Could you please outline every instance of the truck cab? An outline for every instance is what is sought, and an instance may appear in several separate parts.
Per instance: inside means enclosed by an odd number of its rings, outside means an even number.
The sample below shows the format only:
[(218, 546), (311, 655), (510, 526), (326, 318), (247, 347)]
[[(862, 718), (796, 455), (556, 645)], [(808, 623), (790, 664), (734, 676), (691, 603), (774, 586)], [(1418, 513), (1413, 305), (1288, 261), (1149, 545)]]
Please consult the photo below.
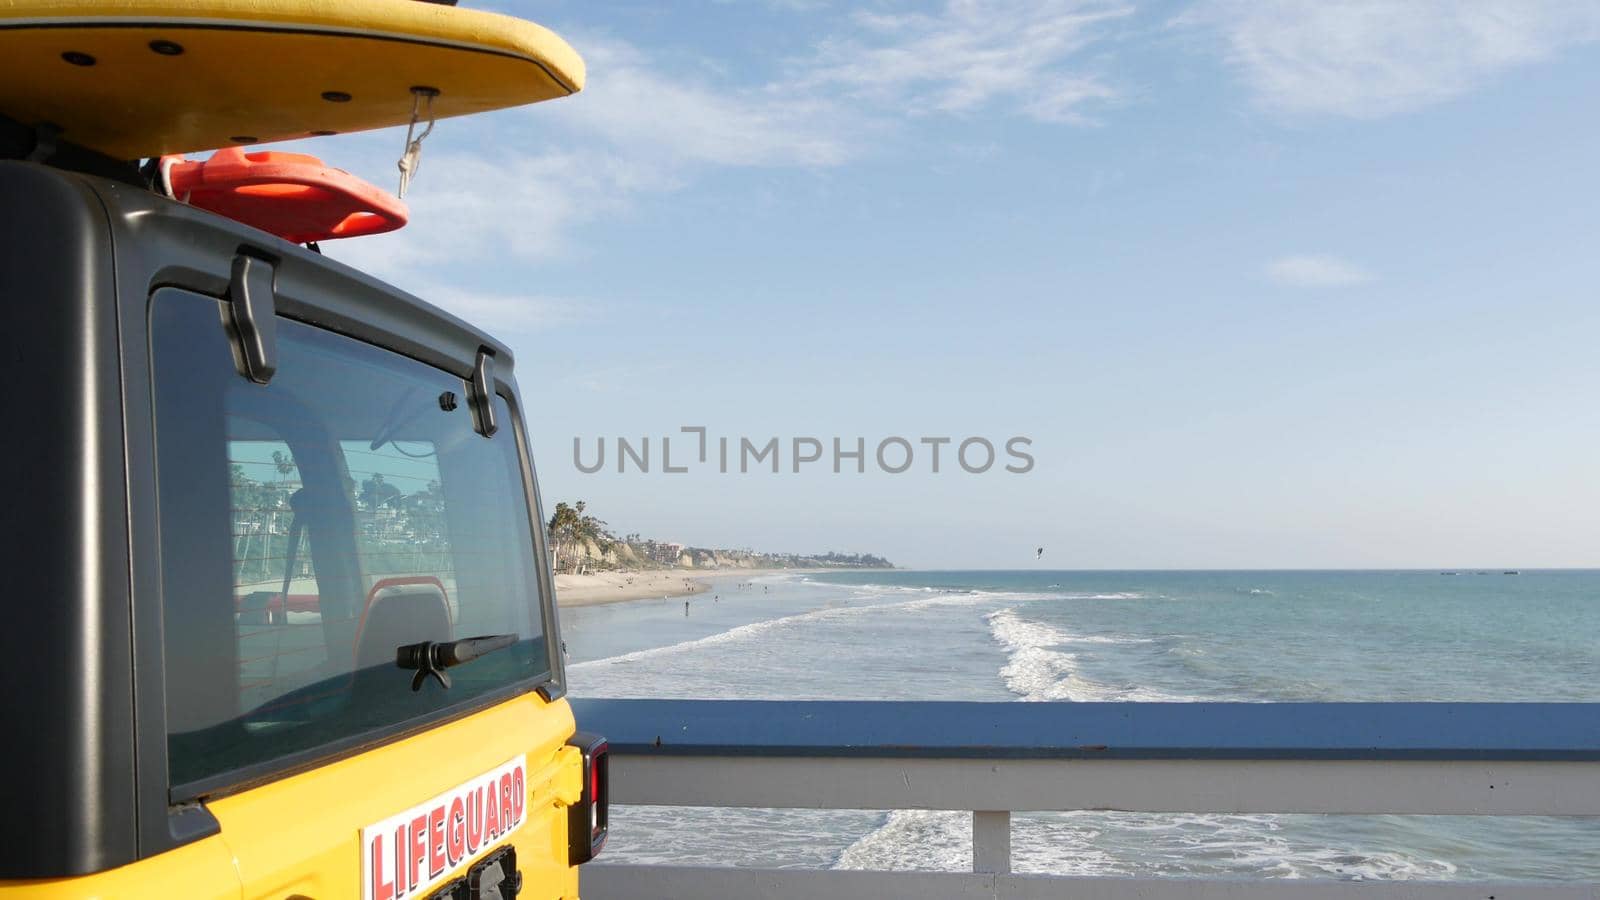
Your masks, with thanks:
[(605, 742), (578, 733), (566, 699), (561, 645), (535, 474), (511, 352), (491, 335), (316, 251), (155, 193), (136, 166), (32, 139), (33, 131), (8, 123), (0, 144), (0, 377), (14, 392), (5, 455), (4, 553), (9, 593), (0, 651), (9, 671), (0, 688), (6, 816), (0, 818), (0, 897), (439, 898), (576, 898), (577, 868), (605, 843)]

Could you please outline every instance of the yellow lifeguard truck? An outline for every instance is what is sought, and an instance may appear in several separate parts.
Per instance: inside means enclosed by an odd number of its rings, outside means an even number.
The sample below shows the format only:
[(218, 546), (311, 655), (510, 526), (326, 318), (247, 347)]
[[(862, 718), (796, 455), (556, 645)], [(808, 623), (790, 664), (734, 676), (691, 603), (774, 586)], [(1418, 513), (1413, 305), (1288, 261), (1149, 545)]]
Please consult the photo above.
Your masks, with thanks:
[(578, 869), (606, 840), (605, 742), (577, 734), (569, 707), (537, 489), (510, 352), (494, 338), (420, 300), (319, 254), (318, 242), (399, 227), (408, 215), (400, 200), (306, 156), (250, 150), (256, 143), (408, 124), (407, 160), (431, 120), (564, 97), (583, 87), (582, 60), (553, 33), (514, 18), (406, 0), (99, 0), (0, 0), (0, 375), (12, 398), (3, 447), (6, 602), (2, 608), (0, 898), (576, 898)]

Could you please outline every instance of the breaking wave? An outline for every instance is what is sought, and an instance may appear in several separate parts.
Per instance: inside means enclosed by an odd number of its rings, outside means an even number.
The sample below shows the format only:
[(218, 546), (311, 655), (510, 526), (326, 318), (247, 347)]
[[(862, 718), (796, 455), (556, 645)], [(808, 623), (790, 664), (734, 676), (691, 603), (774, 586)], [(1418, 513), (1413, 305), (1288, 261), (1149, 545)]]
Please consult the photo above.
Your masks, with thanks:
[[(608, 657), (571, 664), (567, 667), (569, 671), (588, 670), (692, 651), (723, 644), (744, 641), (778, 631), (790, 630), (805, 624), (892, 611), (913, 611), (950, 606), (966, 606), (996, 603), (1015, 603), (1062, 599), (1082, 600), (1127, 599), (1129, 594), (1074, 594), (1070, 595), (970, 590), (953, 591), (921, 587), (866, 585), (855, 589), (847, 601), (850, 605), (830, 606), (742, 625), (704, 637)], [(1125, 642), (1120, 639), (1084, 638), (1088, 642)], [(891, 598), (912, 595), (913, 599), (897, 600)], [(1128, 639), (1129, 643), (1143, 639)]]
[[(1345, 880), (1393, 880), (1448, 879), (1457, 874), (1457, 865), (1376, 846), (1380, 837), (1351, 835), (1334, 846), (1311, 844), (1302, 834), (1316, 828), (1318, 817), (1301, 816), (1071, 812), (1017, 816), (1013, 825), (1013, 866), (1017, 872), (1085, 876), (1151, 875), (1205, 877), (1331, 878)], [(964, 871), (971, 869), (971, 813), (909, 810), (888, 813), (882, 825), (845, 848), (833, 865), (837, 869)]]
[(1026, 701), (1060, 701), (1083, 702), (1118, 701), (1148, 701), (1187, 702), (1202, 698), (1172, 694), (1139, 685), (1116, 686), (1089, 679), (1081, 671), (1078, 654), (1062, 648), (1077, 644), (1133, 644), (1152, 643), (1150, 638), (1077, 635), (1049, 625), (1025, 619), (1012, 608), (1005, 608), (986, 615), (992, 636), (1008, 652), (1008, 660), (999, 673), (1010, 691)]

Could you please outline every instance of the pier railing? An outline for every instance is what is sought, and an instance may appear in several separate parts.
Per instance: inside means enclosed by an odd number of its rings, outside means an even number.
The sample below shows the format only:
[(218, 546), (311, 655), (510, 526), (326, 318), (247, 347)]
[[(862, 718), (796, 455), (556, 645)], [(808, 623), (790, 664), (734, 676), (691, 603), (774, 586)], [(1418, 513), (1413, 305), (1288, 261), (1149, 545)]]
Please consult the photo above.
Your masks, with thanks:
[[(1092, 704), (611, 700), (580, 700), (573, 703), (582, 728), (611, 738), (612, 803), (691, 807), (968, 811), (973, 817), (973, 872), (896, 872), (618, 864), (598, 861), (582, 870), (585, 899), (784, 900), (791, 898), (1080, 898), (1084, 900), (1335, 900), (1376, 897), (1440, 900), (1600, 900), (1598, 884), (1362, 881), (1022, 875), (1011, 872), (1010, 819), (1014, 812), (1101, 810), (1149, 812), (1600, 816), (1600, 704)], [(1593, 845), (1571, 848), (1575, 859), (1600, 851)]]

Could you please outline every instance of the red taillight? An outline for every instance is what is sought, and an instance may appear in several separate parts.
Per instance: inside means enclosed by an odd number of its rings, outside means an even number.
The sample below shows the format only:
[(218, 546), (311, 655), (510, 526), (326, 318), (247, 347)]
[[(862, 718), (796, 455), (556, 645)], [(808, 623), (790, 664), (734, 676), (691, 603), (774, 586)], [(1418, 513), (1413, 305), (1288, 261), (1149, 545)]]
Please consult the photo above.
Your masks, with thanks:
[(569, 865), (579, 865), (594, 858), (603, 848), (608, 832), (609, 780), (609, 761), (608, 744), (603, 737), (579, 733), (567, 743), (579, 748), (582, 754), (584, 792), (578, 803), (569, 808)]

